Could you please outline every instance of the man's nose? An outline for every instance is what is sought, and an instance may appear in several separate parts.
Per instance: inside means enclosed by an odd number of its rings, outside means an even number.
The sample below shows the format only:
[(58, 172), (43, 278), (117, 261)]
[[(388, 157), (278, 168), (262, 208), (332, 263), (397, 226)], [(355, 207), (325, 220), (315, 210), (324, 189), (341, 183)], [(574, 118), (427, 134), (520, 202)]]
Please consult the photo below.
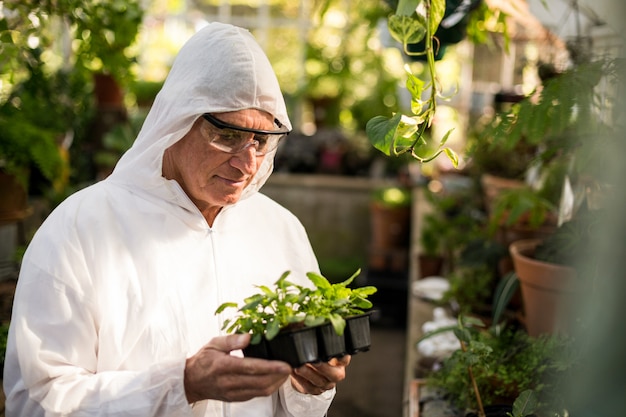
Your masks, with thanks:
[(257, 170), (256, 141), (252, 141), (246, 145), (243, 149), (233, 155), (230, 160), (230, 164), (234, 167), (246, 173), (253, 173)]

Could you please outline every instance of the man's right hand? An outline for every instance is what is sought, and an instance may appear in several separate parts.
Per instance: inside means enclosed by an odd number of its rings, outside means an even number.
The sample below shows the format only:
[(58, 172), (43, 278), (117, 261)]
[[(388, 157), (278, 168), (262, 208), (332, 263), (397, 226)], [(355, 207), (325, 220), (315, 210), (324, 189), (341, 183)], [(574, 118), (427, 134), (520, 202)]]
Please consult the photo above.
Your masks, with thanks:
[(270, 361), (261, 359), (237, 357), (230, 355), (231, 351), (241, 349), (247, 346), (250, 340), (250, 334), (240, 334), (215, 337), (197, 353), (186, 360), (184, 383), (187, 400), (191, 403), (206, 399), (211, 399), (230, 402), (239, 401), (245, 401), (256, 397), (272, 395), (286, 380), (292, 371), (290, 365), (281, 361)]

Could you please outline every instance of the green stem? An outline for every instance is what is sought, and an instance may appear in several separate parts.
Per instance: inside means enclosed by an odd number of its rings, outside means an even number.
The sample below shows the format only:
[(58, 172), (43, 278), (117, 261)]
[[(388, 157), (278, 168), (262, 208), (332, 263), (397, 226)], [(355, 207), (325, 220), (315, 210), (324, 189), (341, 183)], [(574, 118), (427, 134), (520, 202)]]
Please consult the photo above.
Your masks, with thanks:
[(432, 15), (430, 11), (431, 7), (431, 0), (426, 0), (425, 4), (427, 11), (427, 17), (426, 38), (425, 42), (426, 46), (426, 53), (428, 61), (428, 66), (431, 82), (431, 96), (429, 100), (429, 106), (432, 110), (429, 117), (426, 119), (429, 126), (435, 113), (436, 108), (437, 84), (435, 66), (435, 56), (433, 48), (433, 38), (434, 34), (432, 33), (431, 24)]
[[(477, 384), (476, 380), (473, 374), (472, 366), (468, 364), (468, 371), (469, 377), (471, 381), (473, 390), (476, 398), (479, 410), (479, 417), (485, 417), (485, 414), (483, 405), (479, 390)], [(461, 348), (464, 353), (467, 352), (467, 348), (464, 342), (460, 341)]]

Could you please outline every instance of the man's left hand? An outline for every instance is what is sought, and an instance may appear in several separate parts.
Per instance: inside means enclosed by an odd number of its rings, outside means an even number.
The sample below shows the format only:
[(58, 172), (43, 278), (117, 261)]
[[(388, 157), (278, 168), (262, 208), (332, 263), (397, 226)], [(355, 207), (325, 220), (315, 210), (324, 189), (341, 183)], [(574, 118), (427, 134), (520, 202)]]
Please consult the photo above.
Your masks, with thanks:
[(346, 355), (340, 358), (332, 358), (329, 362), (309, 363), (298, 368), (294, 369), (291, 375), (291, 381), (294, 388), (301, 393), (316, 395), (320, 394), (335, 387), (337, 383), (345, 379), (345, 369), (349, 364), (351, 360), (351, 355)]

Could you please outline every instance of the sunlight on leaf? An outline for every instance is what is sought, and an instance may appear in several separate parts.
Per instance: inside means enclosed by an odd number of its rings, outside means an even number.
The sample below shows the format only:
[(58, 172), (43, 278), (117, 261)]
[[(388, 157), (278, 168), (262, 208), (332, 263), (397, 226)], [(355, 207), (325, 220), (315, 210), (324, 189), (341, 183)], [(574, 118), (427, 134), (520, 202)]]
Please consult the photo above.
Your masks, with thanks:
[(409, 16), (391, 15), (388, 20), (388, 26), (390, 33), (394, 39), (403, 44), (419, 43), (423, 39), (426, 33), (426, 29), (424, 24)]
[(394, 141), (394, 137), (402, 115), (397, 112), (391, 119), (383, 116), (377, 116), (369, 120), (366, 125), (366, 133), (370, 141), (374, 147), (388, 156), (392, 156)]

